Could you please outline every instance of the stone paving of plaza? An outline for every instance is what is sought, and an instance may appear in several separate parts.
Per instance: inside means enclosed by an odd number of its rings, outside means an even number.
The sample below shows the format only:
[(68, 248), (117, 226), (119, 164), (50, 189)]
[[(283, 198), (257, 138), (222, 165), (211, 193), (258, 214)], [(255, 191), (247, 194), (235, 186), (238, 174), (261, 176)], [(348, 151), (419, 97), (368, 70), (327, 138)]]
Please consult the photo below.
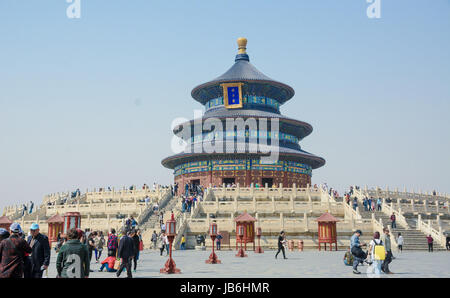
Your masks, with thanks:
[[(133, 273), (133, 277), (140, 278), (144, 277), (151, 278), (208, 278), (212, 277), (231, 278), (306, 278), (312, 277), (365, 278), (372, 276), (365, 274), (368, 265), (358, 267), (362, 275), (353, 275), (351, 267), (343, 265), (344, 251), (332, 252), (305, 251), (301, 252), (296, 251), (287, 253), (288, 260), (283, 259), (281, 253), (276, 261), (274, 257), (276, 251), (266, 251), (262, 254), (256, 254), (251, 251), (247, 251), (248, 257), (244, 258), (235, 257), (236, 252), (227, 250), (219, 251), (217, 255), (223, 264), (205, 264), (205, 260), (209, 257), (210, 251), (197, 251), (193, 250), (179, 251), (174, 251), (173, 254), (177, 267), (181, 269), (181, 274), (160, 274), (159, 269), (163, 267), (167, 258), (164, 253), (162, 258), (156, 250), (146, 250), (141, 253), (137, 273)], [(396, 259), (390, 264), (391, 271), (397, 274), (382, 277), (386, 278), (441, 277), (450, 278), (450, 252), (441, 251), (432, 253), (424, 252), (411, 252), (395, 253)], [(116, 278), (115, 273), (98, 272), (100, 264), (91, 263), (93, 271), (89, 277), (96, 278)], [(56, 277), (56, 254), (53, 250), (48, 276)], [(126, 270), (120, 276), (126, 278)]]

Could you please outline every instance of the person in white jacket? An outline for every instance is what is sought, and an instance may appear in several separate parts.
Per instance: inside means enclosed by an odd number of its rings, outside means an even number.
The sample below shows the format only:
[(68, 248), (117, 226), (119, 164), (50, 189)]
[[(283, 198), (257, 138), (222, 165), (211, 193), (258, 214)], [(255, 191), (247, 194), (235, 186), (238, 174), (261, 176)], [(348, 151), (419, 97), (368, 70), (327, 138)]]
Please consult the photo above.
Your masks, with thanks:
[(398, 244), (398, 248), (400, 251), (401, 252), (402, 252), (402, 248), (404, 243), (403, 235), (402, 237), (401, 233), (398, 233), (397, 244)]

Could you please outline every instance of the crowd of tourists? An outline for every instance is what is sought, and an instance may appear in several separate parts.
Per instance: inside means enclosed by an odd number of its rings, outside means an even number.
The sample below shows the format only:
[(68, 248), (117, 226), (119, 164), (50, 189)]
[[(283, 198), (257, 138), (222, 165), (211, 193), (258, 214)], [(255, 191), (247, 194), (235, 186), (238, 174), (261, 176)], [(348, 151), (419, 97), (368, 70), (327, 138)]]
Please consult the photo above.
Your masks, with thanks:
[[(358, 270), (358, 266), (365, 263), (370, 266), (367, 272), (378, 276), (382, 273), (387, 274), (394, 274), (389, 270), (389, 265), (393, 259), (391, 239), (391, 236), (388, 228), (384, 228), (382, 236), (378, 231), (373, 234), (372, 240), (368, 243), (362, 243), (359, 238), (362, 234), (362, 230), (356, 230), (350, 241), (350, 247), (344, 258), (344, 263), (347, 265), (352, 266), (354, 274), (362, 274)], [(362, 249), (366, 247), (366, 251)]]
[[(91, 231), (87, 229), (83, 230), (72, 228), (64, 235), (58, 234), (55, 250), (57, 254), (56, 264), (57, 278), (84, 278), (89, 277), (89, 273), (93, 271), (90, 265), (94, 254), (96, 263), (102, 262), (99, 271), (115, 272), (118, 278), (124, 269), (126, 269), (128, 278), (132, 277), (131, 267), (136, 272), (139, 254), (143, 249), (143, 242), (139, 229), (134, 228), (131, 222), (129, 227), (124, 227), (117, 235), (115, 229), (111, 229), (110, 233), (106, 239), (102, 231)], [(50, 263), (51, 250), (48, 237), (40, 233), (39, 224), (33, 223), (27, 238), (19, 223), (13, 223), (8, 230), (0, 227), (0, 278), (42, 278), (47, 270)], [(105, 259), (101, 260), (103, 251), (106, 246), (107, 254)]]

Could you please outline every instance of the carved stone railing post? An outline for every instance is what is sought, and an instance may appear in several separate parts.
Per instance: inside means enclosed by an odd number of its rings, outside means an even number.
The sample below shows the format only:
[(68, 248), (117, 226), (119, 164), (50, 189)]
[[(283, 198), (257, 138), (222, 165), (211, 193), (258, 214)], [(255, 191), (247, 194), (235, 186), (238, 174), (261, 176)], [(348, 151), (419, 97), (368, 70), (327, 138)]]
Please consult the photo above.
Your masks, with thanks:
[(304, 214), (305, 232), (308, 232), (309, 230), (308, 220), (308, 216), (306, 212)]

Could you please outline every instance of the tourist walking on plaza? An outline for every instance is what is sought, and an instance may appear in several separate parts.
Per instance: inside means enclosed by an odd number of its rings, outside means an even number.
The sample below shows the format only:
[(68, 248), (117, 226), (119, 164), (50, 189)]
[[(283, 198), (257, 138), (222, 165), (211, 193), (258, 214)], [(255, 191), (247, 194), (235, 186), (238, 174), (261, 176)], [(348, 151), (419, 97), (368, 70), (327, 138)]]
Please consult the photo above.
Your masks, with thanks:
[(31, 256), (31, 278), (42, 278), (43, 272), (48, 268), (50, 261), (50, 249), (48, 237), (40, 233), (39, 224), (33, 223), (30, 228), (30, 235), (27, 240), (28, 243), (32, 249)]
[(431, 235), (429, 235), (426, 237), (428, 245), (428, 250), (429, 252), (433, 252), (433, 240), (434, 240)]
[(180, 246), (180, 250), (185, 250), (186, 240), (185, 236), (184, 235), (183, 233)]
[(217, 250), (220, 250), (221, 248), (221, 241), (223, 238), (223, 237), (219, 232), (216, 238), (216, 246)]
[(137, 262), (139, 258), (139, 254), (140, 242), (141, 240), (136, 230), (132, 229), (130, 233), (130, 237), (133, 241), (134, 247), (134, 251), (133, 258), (134, 266), (133, 271), (136, 272), (137, 266)]
[(392, 261), (392, 256), (393, 258), (391, 247), (391, 241), (388, 227), (383, 229), (384, 234), (381, 240), (383, 241), (383, 244), (385, 248), (386, 255), (385, 259), (382, 264), (382, 271), (387, 274), (393, 274), (389, 269), (389, 265)]
[(165, 243), (165, 236), (164, 232), (162, 232), (159, 237), (159, 241), (160, 255), (161, 257), (166, 246)]
[(57, 276), (59, 278), (85, 278), (89, 277), (90, 269), (89, 254), (88, 249), (86, 245), (80, 242), (81, 236), (82, 231), (72, 228), (67, 233), (68, 240), (61, 248), (58, 254), (56, 262)]
[(285, 255), (285, 249), (284, 245), (286, 241), (285, 238), (285, 232), (283, 231), (281, 231), (279, 236), (278, 239), (278, 250), (275, 256), (276, 260), (278, 255), (282, 250), (283, 258), (286, 259), (287, 259)]
[[(32, 250), (28, 243), (19, 235), (21, 231), (21, 226), (17, 223), (12, 223), (10, 227), (11, 235), (5, 239), (0, 242), (0, 278), (22, 278), (24, 273), (24, 256), (26, 253), (31, 254)], [(3, 232), (3, 238), (8, 234)]]
[(169, 254), (170, 247), (168, 246), (170, 245), (167, 234), (165, 232), (164, 235), (164, 240), (166, 252), (166, 256), (170, 255)]
[(398, 248), (400, 251), (401, 252), (402, 252), (402, 248), (404, 243), (403, 235), (402, 237), (401, 233), (398, 233), (397, 244), (398, 244)]
[(98, 263), (101, 257), (104, 245), (105, 245), (105, 240), (103, 234), (103, 232), (99, 232), (94, 239), (95, 245), (95, 253), (96, 263)]
[(357, 198), (355, 197), (353, 200), (353, 208), (356, 212), (356, 209), (358, 206)]
[(393, 212), (390, 218), (391, 222), (391, 226), (394, 230), (396, 227), (396, 217), (394, 213)]
[(110, 235), (108, 237), (108, 241), (107, 245), (108, 251), (108, 255), (113, 255), (115, 256), (117, 251), (118, 245), (118, 238), (116, 235), (116, 230), (113, 228), (112, 227)]
[(154, 230), (152, 235), (151, 237), (151, 241), (153, 244), (153, 249), (156, 249), (157, 244), (158, 236), (155, 230)]
[(381, 267), (382, 263), (386, 256), (382, 240), (380, 240), (380, 234), (379, 232), (375, 232), (372, 240), (370, 241), (369, 246), (368, 253), (370, 257), (375, 275), (380, 276), (381, 272)]
[(91, 261), (93, 253), (96, 247), (94, 238), (96, 237), (96, 232), (92, 232), (94, 233), (90, 233), (89, 236), (85, 236), (87, 237), (87, 244), (86, 244), (88, 248), (89, 256), (89, 261)]
[(354, 256), (353, 267), (353, 272), (354, 274), (358, 274), (362, 273), (358, 271), (357, 268), (360, 263), (363, 263), (366, 258), (366, 254), (365, 253), (362, 249), (361, 247), (363, 246), (367, 246), (367, 244), (365, 243), (360, 243), (360, 236), (362, 235), (362, 231), (360, 230), (356, 230), (354, 234), (351, 238), (350, 245), (350, 250), (353, 256)]
[(446, 234), (446, 249), (449, 250), (450, 250), (450, 234)]
[(123, 231), (124, 236), (121, 237), (119, 243), (118, 254), (118, 258), (122, 259), (121, 260), (121, 263), (116, 275), (118, 278), (124, 269), (126, 268), (127, 274), (127, 278), (132, 278), (131, 263), (135, 253), (135, 249), (133, 239), (128, 236), (125, 231)]

